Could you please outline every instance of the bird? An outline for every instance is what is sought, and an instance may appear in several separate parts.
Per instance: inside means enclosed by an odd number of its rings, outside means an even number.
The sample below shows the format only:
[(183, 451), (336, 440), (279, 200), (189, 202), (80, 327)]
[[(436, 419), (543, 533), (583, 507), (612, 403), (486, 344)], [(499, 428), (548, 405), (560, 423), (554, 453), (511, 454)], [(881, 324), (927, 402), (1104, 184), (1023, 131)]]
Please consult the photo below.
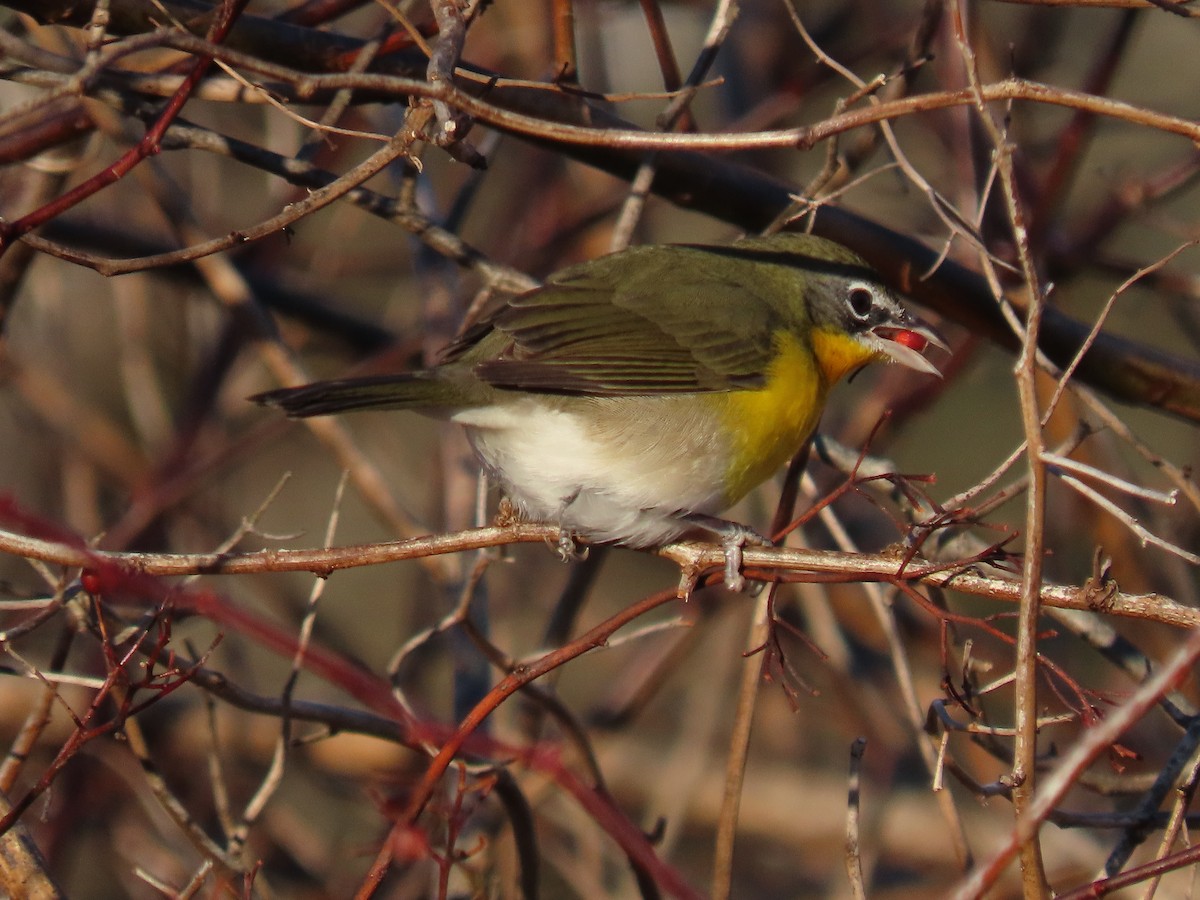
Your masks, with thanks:
[(269, 391), (250, 398), (298, 418), (360, 410), (407, 409), (460, 424), (484, 470), (497, 481), (522, 520), (557, 524), (564, 556), (576, 547), (573, 540), (648, 549), (697, 533), (715, 536), (725, 551), (725, 585), (742, 590), (742, 547), (769, 542), (756, 529), (720, 516), (790, 459), (815, 431), (832, 386), (872, 361), (892, 361), (923, 373), (940, 374), (923, 353), (931, 346), (949, 349), (935, 330), (906, 309), (879, 276), (858, 254), (837, 242), (807, 233), (785, 231), (723, 244), (651, 244), (629, 248), (558, 271), (537, 288), (507, 300), (462, 332), (430, 367), (409, 372), (326, 381)]

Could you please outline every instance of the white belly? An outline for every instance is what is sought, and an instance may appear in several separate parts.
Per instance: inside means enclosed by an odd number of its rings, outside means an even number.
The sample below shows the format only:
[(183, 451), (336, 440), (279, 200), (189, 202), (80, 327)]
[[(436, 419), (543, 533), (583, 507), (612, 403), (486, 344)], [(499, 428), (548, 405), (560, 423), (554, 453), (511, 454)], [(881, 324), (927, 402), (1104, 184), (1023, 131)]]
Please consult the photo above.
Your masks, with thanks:
[(462, 410), (451, 417), (464, 426), (477, 455), (527, 519), (554, 523), (589, 540), (644, 546), (670, 541), (690, 528), (678, 514), (696, 512), (713, 515), (723, 511), (728, 449), (717, 428), (714, 414), (694, 398), (674, 396), (634, 398), (577, 398), (527, 397), (485, 408)]

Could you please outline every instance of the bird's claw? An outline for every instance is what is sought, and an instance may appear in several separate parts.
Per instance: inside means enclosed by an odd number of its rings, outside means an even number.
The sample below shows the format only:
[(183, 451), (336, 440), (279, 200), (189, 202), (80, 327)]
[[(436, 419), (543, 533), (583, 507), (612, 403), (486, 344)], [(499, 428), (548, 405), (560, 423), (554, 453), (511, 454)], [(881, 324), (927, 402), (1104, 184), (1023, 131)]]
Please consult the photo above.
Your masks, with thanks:
[(571, 532), (566, 529), (560, 529), (557, 541), (554, 549), (562, 562), (584, 561), (588, 558), (590, 548), (578, 546)]
[(745, 579), (741, 572), (743, 557), (743, 541), (735, 537), (723, 539), (722, 545), (725, 556), (724, 583), (727, 589), (734, 592), (742, 592), (745, 588)]
[(754, 546), (769, 546), (771, 542), (752, 528), (732, 523), (734, 527), (727, 529), (721, 535), (721, 545), (725, 555), (724, 584), (731, 591), (742, 593), (746, 588), (746, 579), (741, 573), (743, 562), (743, 549), (748, 544)]

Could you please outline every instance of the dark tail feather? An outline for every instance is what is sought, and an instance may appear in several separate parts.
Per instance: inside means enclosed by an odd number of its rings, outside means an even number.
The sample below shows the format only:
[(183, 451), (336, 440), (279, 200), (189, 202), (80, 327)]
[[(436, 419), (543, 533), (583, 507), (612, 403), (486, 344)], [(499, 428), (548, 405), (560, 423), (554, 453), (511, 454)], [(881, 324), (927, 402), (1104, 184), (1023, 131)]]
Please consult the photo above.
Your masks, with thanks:
[(252, 401), (282, 409), (289, 417), (300, 418), (369, 409), (422, 409), (462, 405), (462, 397), (455, 398), (456, 391), (452, 385), (430, 372), (409, 373), (319, 382), (298, 387), (279, 389), (251, 396)]

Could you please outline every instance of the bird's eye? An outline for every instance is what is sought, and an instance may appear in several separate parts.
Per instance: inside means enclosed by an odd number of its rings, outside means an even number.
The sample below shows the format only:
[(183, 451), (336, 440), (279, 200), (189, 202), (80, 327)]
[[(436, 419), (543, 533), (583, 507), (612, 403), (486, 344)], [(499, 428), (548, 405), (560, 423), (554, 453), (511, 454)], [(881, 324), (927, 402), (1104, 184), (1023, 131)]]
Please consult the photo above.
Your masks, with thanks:
[(847, 299), (850, 307), (855, 316), (861, 319), (867, 318), (874, 304), (875, 296), (870, 287), (860, 284), (855, 284), (850, 287)]

